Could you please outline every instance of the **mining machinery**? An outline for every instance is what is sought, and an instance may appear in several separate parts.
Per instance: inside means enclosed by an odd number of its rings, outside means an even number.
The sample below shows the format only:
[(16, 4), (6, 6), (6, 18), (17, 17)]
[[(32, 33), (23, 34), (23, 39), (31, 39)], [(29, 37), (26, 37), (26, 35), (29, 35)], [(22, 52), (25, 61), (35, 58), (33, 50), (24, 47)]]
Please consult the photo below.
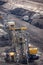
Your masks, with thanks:
[[(9, 30), (9, 34), (11, 38), (11, 42), (12, 42), (11, 51), (8, 52), (5, 52), (6, 53), (6, 56), (5, 56), (5, 61), (15, 61), (16, 60), (16, 62), (19, 62), (19, 63), (26, 63), (27, 64), (28, 62), (33, 62), (34, 60), (38, 60), (39, 59), (39, 56), (38, 56), (38, 49), (31, 46), (29, 46), (29, 43), (27, 43), (27, 47), (26, 50), (28, 51), (26, 53), (24, 52), (24, 43), (26, 45), (25, 38), (23, 37), (22, 33), (24, 30), (27, 30), (27, 27), (18, 27), (17, 28), (15, 27), (15, 23), (14, 22), (8, 22), (8, 30)], [(14, 49), (12, 50), (12, 48)], [(14, 35), (13, 35), (14, 32)], [(6, 51), (7, 51), (7, 50)], [(13, 51), (14, 50), (14, 51)]]

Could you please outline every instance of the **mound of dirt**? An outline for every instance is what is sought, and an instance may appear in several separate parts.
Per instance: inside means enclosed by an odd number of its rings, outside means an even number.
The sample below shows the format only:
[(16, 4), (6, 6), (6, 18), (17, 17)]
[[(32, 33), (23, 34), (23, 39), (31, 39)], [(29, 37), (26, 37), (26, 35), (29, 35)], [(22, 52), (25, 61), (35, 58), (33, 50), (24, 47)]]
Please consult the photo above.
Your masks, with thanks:
[(17, 17), (23, 20), (22, 17), (27, 15), (29, 18), (27, 21), (25, 19), (26, 22), (30, 23), (35, 26), (41, 29), (43, 29), (43, 15), (41, 18), (41, 15), (39, 19), (31, 19), (31, 17), (36, 13), (32, 11), (31, 11), (21, 8), (16, 8), (12, 10), (10, 10), (11, 14), (16, 15), (16, 17)]
[(22, 16), (26, 15), (30, 16), (36, 12), (34, 12), (21, 8), (16, 8), (10, 11), (12, 15), (13, 14), (17, 16)]

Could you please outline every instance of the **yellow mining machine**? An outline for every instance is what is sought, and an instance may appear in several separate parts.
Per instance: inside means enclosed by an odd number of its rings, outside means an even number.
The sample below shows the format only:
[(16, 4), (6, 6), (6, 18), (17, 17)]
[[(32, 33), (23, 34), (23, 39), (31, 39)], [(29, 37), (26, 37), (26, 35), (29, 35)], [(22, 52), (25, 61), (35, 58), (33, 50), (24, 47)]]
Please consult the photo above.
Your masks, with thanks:
[(28, 55), (27, 54), (28, 58), (28, 62), (34, 62), (34, 61), (39, 59), (38, 50), (39, 49), (35, 47), (30, 44), (29, 44), (27, 53)]

